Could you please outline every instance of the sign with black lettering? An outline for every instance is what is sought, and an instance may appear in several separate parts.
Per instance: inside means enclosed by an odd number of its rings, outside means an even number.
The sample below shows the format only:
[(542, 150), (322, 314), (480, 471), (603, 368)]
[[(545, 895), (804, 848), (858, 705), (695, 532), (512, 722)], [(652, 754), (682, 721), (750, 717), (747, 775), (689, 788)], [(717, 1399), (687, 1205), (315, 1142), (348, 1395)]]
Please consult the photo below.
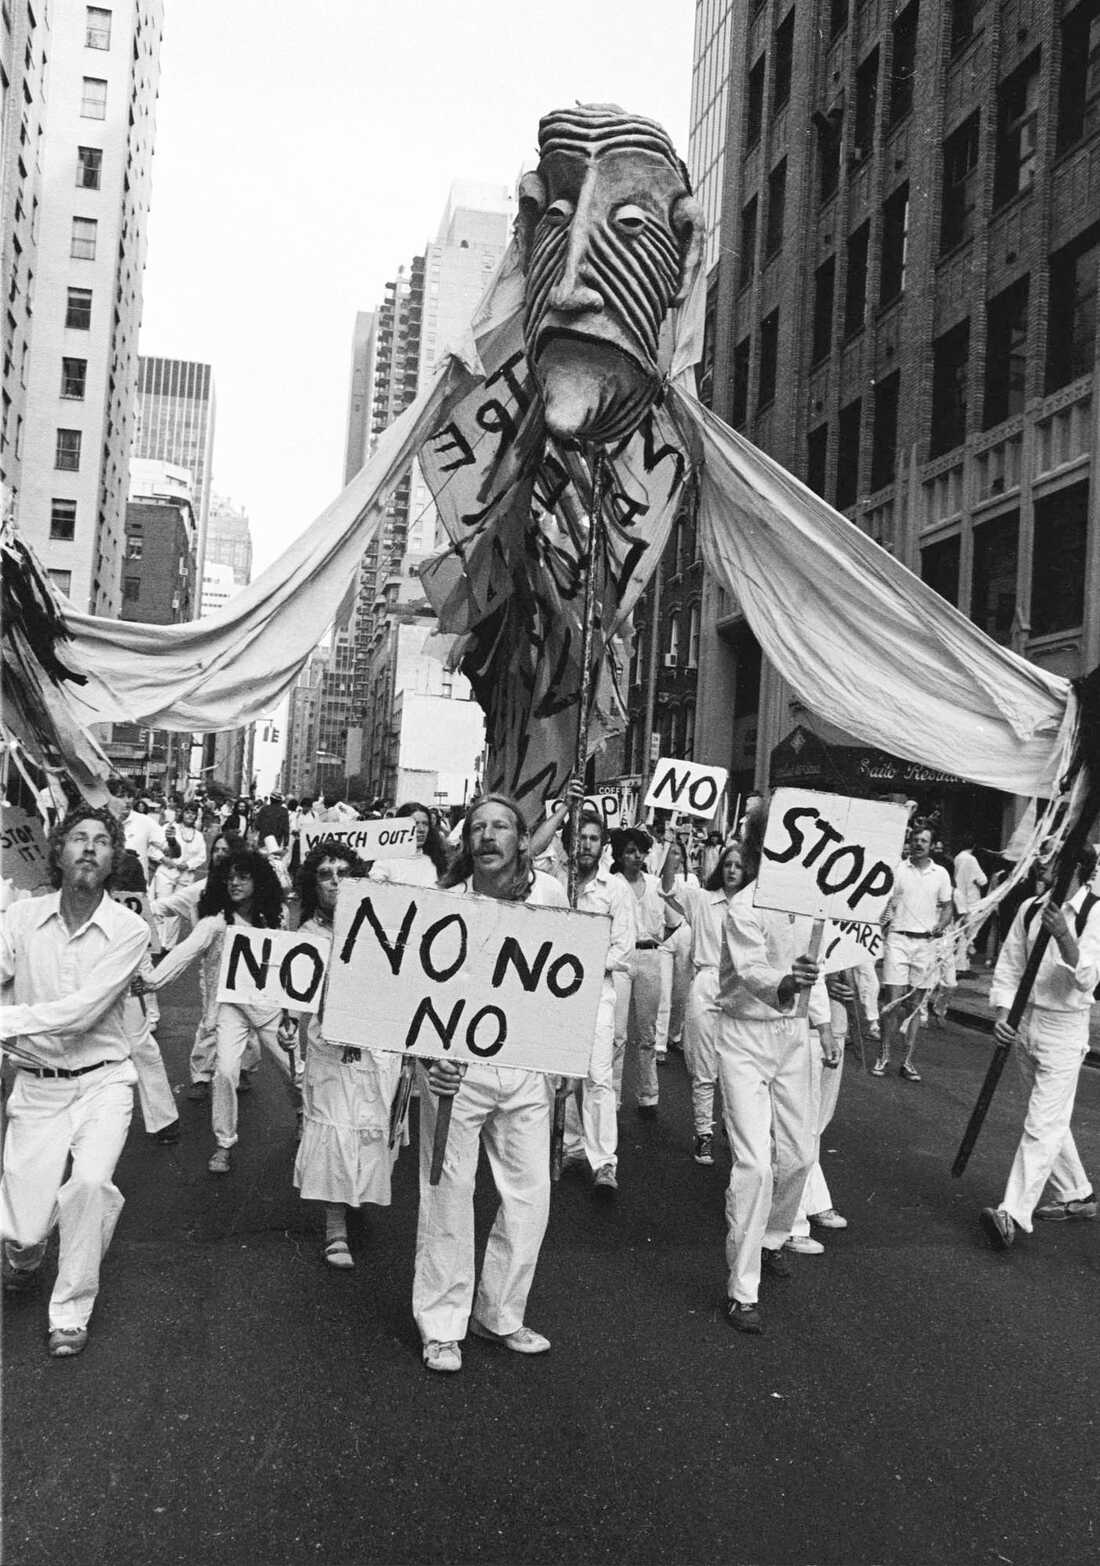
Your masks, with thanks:
[(607, 916), (540, 907), (453, 892), (380, 883), (346, 882), (340, 887), (334, 924), (333, 955), (323, 1021), (327, 1040), (417, 1055), (578, 1077), (587, 1073), (603, 981), (610, 928)]
[(17, 806), (5, 804), (0, 808), (0, 873), (16, 888), (30, 892), (51, 886), (47, 863), (45, 835), (40, 819)]
[(843, 971), (860, 966), (873, 966), (883, 954), (884, 940), (879, 924), (850, 920), (827, 922), (820, 954), (823, 969), (826, 974)]
[(853, 920), (880, 925), (894, 884), (894, 869), (900, 861), (907, 822), (906, 806), (799, 789), (778, 789), (772, 797), (753, 900), (754, 906), (807, 915), (816, 919)]
[(347, 845), (364, 861), (412, 857), (417, 853), (415, 818), (408, 816), (354, 822), (344, 826), (326, 823), (302, 824), (301, 839), (303, 857), (319, 844), (331, 840)]
[(150, 930), (150, 953), (155, 955), (161, 952), (162, 944), (156, 922), (151, 910), (150, 899), (147, 892), (113, 889), (110, 893), (111, 898), (144, 920)]
[(258, 928), (234, 923), (226, 931), (216, 999), (246, 1006), (280, 1007), (293, 1012), (315, 1013), (319, 1009), (331, 945), (327, 938), (313, 933)]
[(724, 768), (708, 766), (661, 756), (656, 763), (643, 808), (666, 809), (708, 820), (714, 816), (726, 785), (728, 773)]

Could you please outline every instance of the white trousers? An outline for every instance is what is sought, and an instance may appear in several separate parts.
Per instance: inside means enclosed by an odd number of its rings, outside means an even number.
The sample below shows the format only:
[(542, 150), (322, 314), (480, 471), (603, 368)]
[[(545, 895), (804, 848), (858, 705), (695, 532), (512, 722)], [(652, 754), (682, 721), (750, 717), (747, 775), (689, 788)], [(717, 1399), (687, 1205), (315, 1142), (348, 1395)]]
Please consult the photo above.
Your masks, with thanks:
[(579, 1110), (576, 1096), (572, 1094), (567, 1102), (563, 1151), (565, 1158), (585, 1155), (593, 1171), (609, 1164), (613, 1170), (617, 1167), (617, 1115), (614, 1079), (615, 1020), (615, 990), (611, 979), (606, 979), (600, 1001), (588, 1072), (581, 1090)]
[(277, 1029), (281, 1013), (279, 1009), (239, 1006), (224, 1002), (218, 1005), (216, 1027), (216, 1057), (211, 1096), (212, 1124), (217, 1146), (227, 1148), (234, 1146), (238, 1140), (237, 1129), (238, 1106), (237, 1091), (242, 1063), (251, 1043), (258, 1040), (276, 1060), (288, 1080), (290, 1075), (288, 1056), (277, 1043)]
[[(682, 1044), (688, 1000), (694, 972), (691, 956), (691, 927), (685, 922), (679, 925), (667, 940), (665, 949), (671, 959), (671, 971), (669, 975), (670, 993), (670, 1004), (667, 1040), (670, 1044)], [(658, 1033), (658, 1047), (660, 1047), (660, 1033)]]
[(657, 1025), (661, 999), (663, 959), (668, 955), (655, 948), (634, 951), (629, 959), (627, 972), (614, 975), (616, 989), (614, 1079), (616, 1103), (621, 1103), (623, 1064), (628, 1041), (636, 1049), (638, 1065), (637, 1098), (638, 1105), (657, 1105), (659, 1096), (656, 1056)]
[[(52, 1227), (59, 1226), (59, 1269), (49, 1305), (49, 1328), (85, 1328), (98, 1294), (101, 1266), (125, 1200), (114, 1183), (114, 1173), (125, 1142), (131, 1118), (136, 1071), (129, 1059), (73, 1079), (39, 1079), (19, 1069), (6, 1108), (7, 1120), (0, 1191), (0, 1230), (10, 1264), (33, 1270), (41, 1263)], [(63, 1178), (69, 1157), (72, 1161), (68, 1179)]]
[(798, 1018), (740, 1019), (720, 1014), (717, 1036), (718, 1069), (725, 1124), (734, 1161), (726, 1196), (728, 1295), (744, 1303), (754, 1303), (758, 1296), (762, 1248), (779, 1249), (790, 1235), (814, 1155), (815, 1131), (808, 1022)]
[(1023, 1133), (1015, 1154), (1001, 1205), (1025, 1232), (1032, 1232), (1032, 1216), (1049, 1178), (1057, 1201), (1083, 1199), (1092, 1189), (1078, 1153), (1070, 1128), (1079, 1072), (1088, 1048), (1089, 1011), (1061, 1012), (1029, 1006), (1021, 1021), (1016, 1057), (1021, 1078), (1029, 1093)]
[(715, 1091), (718, 1071), (716, 1041), (719, 1019), (716, 1002), (718, 987), (718, 969), (715, 965), (697, 969), (692, 981), (687, 1003), (683, 1035), (685, 1061), (690, 1075), (694, 1135), (700, 1136), (713, 1134)]
[(153, 1133), (173, 1123), (178, 1117), (178, 1111), (158, 1044), (149, 1027), (147, 1013), (142, 1010), (141, 1002), (135, 996), (127, 996), (124, 1003), (124, 1024), (131, 1050), (131, 1056), (137, 1075), (138, 1095), (146, 1132)]
[[(438, 1100), (422, 1076), (420, 1098), (420, 1194), (413, 1291), (413, 1313), (423, 1341), (460, 1341), (465, 1337), (471, 1310), (490, 1331), (507, 1334), (524, 1324), (527, 1300), (548, 1220), (550, 1203), (549, 1150), (552, 1092), (549, 1079), (540, 1073), (502, 1069), (479, 1064), (470, 1066), (454, 1101), (446, 1156), (439, 1185), (432, 1188), (429, 1181)], [(473, 1199), (479, 1148), (483, 1142), (500, 1201), (485, 1250), (479, 1287), (474, 1301), (475, 1251)]]
[(813, 1149), (814, 1160), (807, 1179), (792, 1231), (793, 1235), (806, 1237), (810, 1232), (809, 1216), (825, 1212), (832, 1208), (833, 1202), (820, 1162), (820, 1148), (822, 1135), (833, 1118), (838, 1100), (844, 1064), (844, 1034), (834, 1029), (834, 1037), (839, 1049), (839, 1062), (835, 1068), (825, 1068), (817, 1037), (811, 1037), (812, 1104), (816, 1132)]

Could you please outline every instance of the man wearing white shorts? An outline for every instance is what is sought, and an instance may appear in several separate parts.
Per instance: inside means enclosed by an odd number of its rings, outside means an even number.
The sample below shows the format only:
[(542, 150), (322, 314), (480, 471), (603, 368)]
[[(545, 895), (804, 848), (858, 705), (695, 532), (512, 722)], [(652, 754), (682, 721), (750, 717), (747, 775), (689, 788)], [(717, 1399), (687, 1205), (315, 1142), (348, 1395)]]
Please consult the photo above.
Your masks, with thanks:
[(922, 1080), (913, 1063), (921, 1009), (928, 991), (936, 985), (941, 958), (938, 941), (951, 917), (953, 890), (948, 872), (931, 859), (932, 832), (922, 827), (913, 833), (909, 859), (897, 866), (893, 891), (883, 924), (886, 929), (883, 971), (884, 1012), (881, 1051), (870, 1073), (881, 1078), (889, 1065), (892, 1042), (901, 1045), (901, 1031), (905, 1028), (906, 1043), (899, 1074), (911, 1083)]

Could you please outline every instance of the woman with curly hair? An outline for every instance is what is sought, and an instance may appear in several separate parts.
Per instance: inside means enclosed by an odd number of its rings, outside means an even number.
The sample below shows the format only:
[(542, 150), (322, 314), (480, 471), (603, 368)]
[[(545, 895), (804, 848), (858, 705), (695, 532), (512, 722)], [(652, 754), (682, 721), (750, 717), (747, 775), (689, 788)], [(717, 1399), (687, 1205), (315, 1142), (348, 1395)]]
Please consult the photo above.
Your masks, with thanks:
[[(397, 1053), (333, 1044), (325, 1038), (321, 1016), (307, 1015), (299, 1023), (305, 1062), (303, 1084), (303, 1128), (294, 1171), (294, 1183), (303, 1199), (323, 1202), (325, 1215), (324, 1260), (335, 1269), (348, 1270), (354, 1266), (347, 1235), (347, 1207), (358, 1208), (369, 1202), (388, 1207), (391, 1199), (391, 1174), (397, 1153), (389, 1147), (390, 1111), (401, 1073), (402, 1057)], [(302, 864), (298, 881), (302, 918), (298, 931), (331, 939), (337, 897), (342, 880), (363, 875), (363, 863), (346, 844), (332, 841), (317, 845)]]
[(382, 881), (413, 885), (436, 886), (448, 868), (448, 854), (443, 840), (427, 807), (417, 802), (406, 802), (394, 812), (397, 817), (413, 817), (416, 833), (416, 853), (410, 857), (398, 859), (382, 859), (375, 862), (371, 870), (371, 878)]
[[(233, 923), (278, 929), (283, 921), (284, 894), (267, 858), (253, 849), (237, 849), (225, 860), (224, 873), (210, 876), (198, 904), (199, 919), (191, 935), (169, 953), (150, 980), (141, 981), (144, 988), (160, 990), (199, 956), (204, 956), (208, 997), (216, 995), (222, 948), (228, 926)], [(286, 1053), (296, 1038), (294, 1025), (282, 1009), (216, 1002), (216, 1051), (212, 1093), (212, 1123), (217, 1146), (207, 1166), (212, 1174), (227, 1174), (230, 1170), (230, 1153), (237, 1140), (237, 1092), (242, 1060), (250, 1041), (257, 1039), (279, 1062), (282, 1069), (287, 1070)]]

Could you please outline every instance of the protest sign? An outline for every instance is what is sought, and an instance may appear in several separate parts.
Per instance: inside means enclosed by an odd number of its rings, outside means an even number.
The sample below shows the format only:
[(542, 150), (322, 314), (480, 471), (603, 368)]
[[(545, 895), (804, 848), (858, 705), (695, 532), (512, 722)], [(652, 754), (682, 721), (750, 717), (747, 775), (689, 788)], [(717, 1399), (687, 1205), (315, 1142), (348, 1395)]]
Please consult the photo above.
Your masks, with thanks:
[(143, 919), (150, 931), (150, 945), (149, 949), (152, 954), (158, 954), (163, 948), (156, 922), (151, 910), (148, 892), (112, 889), (110, 893), (112, 899)]
[(656, 763), (649, 788), (643, 803), (644, 808), (666, 809), (708, 820), (715, 816), (728, 776), (725, 768), (712, 767), (662, 756)]
[(884, 938), (879, 924), (850, 920), (830, 921), (826, 924), (821, 951), (821, 959), (824, 972), (829, 974), (864, 965), (873, 966), (883, 954)]
[(313, 1013), (319, 1008), (331, 945), (329, 938), (312, 933), (257, 928), (233, 923), (226, 930), (216, 1000), (248, 1006), (280, 1007), (290, 1011)]
[(45, 835), (40, 819), (15, 805), (4, 804), (0, 809), (0, 873), (18, 889), (31, 891), (50, 886), (50, 877), (47, 863)]
[(325, 1033), (328, 1040), (422, 1056), (574, 1076), (586, 1075), (602, 986), (610, 926), (607, 917), (443, 891), (380, 883), (345, 882), (340, 888), (334, 924), (333, 955), (325, 1005)]
[(331, 840), (347, 845), (364, 861), (410, 857), (417, 853), (415, 819), (411, 816), (354, 822), (349, 824), (321, 823), (303, 824), (301, 831), (301, 844), (303, 857), (320, 843)]
[(822, 919), (851, 920), (881, 924), (894, 883), (894, 870), (900, 861), (908, 818), (904, 805), (797, 789), (778, 789), (773, 796), (768, 815), (760, 867), (753, 898), (754, 905)]

